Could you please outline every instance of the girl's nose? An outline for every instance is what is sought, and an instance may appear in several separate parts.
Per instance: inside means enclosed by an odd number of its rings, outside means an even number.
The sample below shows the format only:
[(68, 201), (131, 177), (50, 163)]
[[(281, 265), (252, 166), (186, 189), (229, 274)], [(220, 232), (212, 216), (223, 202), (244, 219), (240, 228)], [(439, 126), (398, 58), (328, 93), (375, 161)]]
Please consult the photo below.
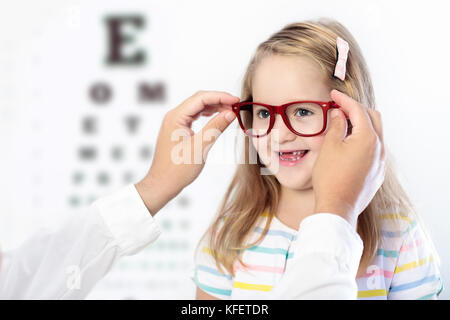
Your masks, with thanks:
[(281, 115), (277, 114), (276, 113), (274, 125), (271, 131), (271, 133), (275, 141), (276, 141), (280, 144), (284, 143), (283, 142), (295, 140), (298, 136), (290, 130), (286, 125)]

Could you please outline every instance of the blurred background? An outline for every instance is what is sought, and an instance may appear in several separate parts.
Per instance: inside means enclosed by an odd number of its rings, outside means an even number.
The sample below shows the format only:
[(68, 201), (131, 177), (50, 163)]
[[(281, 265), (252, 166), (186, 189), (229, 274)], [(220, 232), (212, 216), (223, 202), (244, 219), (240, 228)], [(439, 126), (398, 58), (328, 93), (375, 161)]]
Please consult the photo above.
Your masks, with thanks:
[[(450, 2), (444, 1), (249, 1), (173, 1), (107, 1), (17, 0), (0, 3), (0, 240), (3, 249), (12, 249), (41, 228), (52, 228), (69, 216), (88, 206), (96, 199), (127, 184), (138, 182), (146, 173), (151, 163), (159, 125), (165, 113), (199, 90), (218, 90), (240, 95), (241, 81), (250, 58), (258, 44), (288, 23), (322, 17), (335, 18), (347, 27), (359, 43), (368, 64), (374, 84), (378, 108), (382, 113), (386, 145), (394, 157), (401, 181), (422, 217), (441, 257), (441, 269), (445, 285), (450, 277), (449, 225), (450, 213), (446, 202), (450, 189), (450, 173), (449, 131), (450, 101), (448, 95), (450, 67), (448, 38)], [(192, 299), (196, 289), (190, 277), (195, 246), (216, 212), (235, 169), (227, 131), (211, 150), (208, 163), (199, 178), (156, 215), (164, 233), (155, 243), (136, 256), (123, 258), (91, 293), (89, 299)], [(203, 118), (194, 124), (194, 129), (201, 127), (209, 118)], [(445, 288), (440, 298), (449, 299), (450, 291)]]

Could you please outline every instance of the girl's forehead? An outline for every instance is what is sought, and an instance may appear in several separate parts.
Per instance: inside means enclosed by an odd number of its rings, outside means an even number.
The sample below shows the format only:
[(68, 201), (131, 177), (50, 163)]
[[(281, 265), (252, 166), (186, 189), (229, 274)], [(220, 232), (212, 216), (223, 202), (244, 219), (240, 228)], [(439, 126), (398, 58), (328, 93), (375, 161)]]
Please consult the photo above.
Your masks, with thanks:
[(316, 100), (329, 99), (329, 89), (326, 83), (326, 79), (320, 68), (315, 61), (310, 58), (301, 56), (286, 56), (274, 55), (263, 58), (257, 67), (252, 82), (252, 92), (253, 100), (269, 104), (282, 104), (291, 101), (307, 99)]

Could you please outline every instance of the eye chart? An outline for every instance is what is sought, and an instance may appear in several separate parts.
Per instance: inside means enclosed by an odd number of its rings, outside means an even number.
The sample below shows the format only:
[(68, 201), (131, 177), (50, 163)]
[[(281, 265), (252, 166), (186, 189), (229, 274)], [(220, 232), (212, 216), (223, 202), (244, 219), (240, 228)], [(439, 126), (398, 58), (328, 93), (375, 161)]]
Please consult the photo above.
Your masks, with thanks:
[[(84, 6), (44, 0), (23, 13), (19, 3), (2, 12), (2, 23), (11, 27), (12, 32), (0, 34), (0, 65), (2, 69), (0, 100), (0, 142), (3, 149), (0, 168), (3, 179), (0, 188), (2, 193), (0, 239), (3, 248), (13, 248), (42, 228), (55, 227), (65, 218), (88, 206), (96, 199), (128, 184), (136, 183), (145, 176), (151, 164), (158, 131), (165, 113), (202, 88), (191, 91), (183, 87), (187, 82), (177, 82), (177, 72), (183, 72), (182, 63), (175, 65), (183, 53), (174, 46), (178, 39), (170, 25), (170, 6), (162, 7), (149, 2), (137, 2), (133, 7), (106, 1)], [(197, 181), (184, 190), (155, 216), (163, 232), (158, 240), (137, 255), (123, 258), (94, 289), (88, 298), (97, 299), (189, 299), (194, 297), (195, 287), (190, 277), (194, 248), (213, 216), (234, 170), (229, 167), (212, 167), (207, 165)], [(23, 22), (16, 20), (20, 14)]]

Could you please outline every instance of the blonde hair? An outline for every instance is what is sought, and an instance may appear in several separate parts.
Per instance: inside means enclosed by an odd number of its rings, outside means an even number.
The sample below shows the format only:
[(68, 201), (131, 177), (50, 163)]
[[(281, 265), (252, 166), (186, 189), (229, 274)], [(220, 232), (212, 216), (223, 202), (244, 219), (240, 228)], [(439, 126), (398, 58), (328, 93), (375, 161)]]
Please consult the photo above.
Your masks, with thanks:
[[(329, 80), (329, 86), (347, 94), (368, 108), (375, 109), (375, 99), (372, 83), (365, 60), (357, 43), (351, 34), (342, 24), (330, 19), (320, 19), (316, 21), (309, 21), (288, 24), (259, 45), (249, 64), (243, 79), (241, 91), (241, 100), (252, 101), (252, 82), (255, 70), (264, 57), (275, 54), (282, 55), (305, 56), (314, 60)], [(258, 156), (257, 164), (239, 164), (232, 180), (225, 194), (215, 219), (202, 238), (209, 234), (209, 248), (219, 270), (223, 272), (222, 266), (234, 276), (233, 264), (236, 259), (243, 265), (240, 252), (260, 242), (266, 234), (277, 208), (280, 197), (280, 184), (274, 175), (261, 175), (259, 169), (263, 166)], [(375, 257), (382, 238), (380, 214), (394, 213), (397, 218), (408, 217), (420, 222), (412, 204), (395, 175), (391, 155), (387, 150), (386, 173), (384, 182), (369, 205), (358, 217), (357, 232), (365, 244), (358, 274), (364, 271)], [(350, 50), (347, 59), (345, 81), (332, 77), (337, 59), (336, 44), (337, 35), (349, 43)], [(264, 231), (256, 241), (245, 245), (254, 225), (264, 212), (269, 212)], [(249, 148), (254, 148), (247, 138), (244, 144), (244, 157), (249, 154)]]

